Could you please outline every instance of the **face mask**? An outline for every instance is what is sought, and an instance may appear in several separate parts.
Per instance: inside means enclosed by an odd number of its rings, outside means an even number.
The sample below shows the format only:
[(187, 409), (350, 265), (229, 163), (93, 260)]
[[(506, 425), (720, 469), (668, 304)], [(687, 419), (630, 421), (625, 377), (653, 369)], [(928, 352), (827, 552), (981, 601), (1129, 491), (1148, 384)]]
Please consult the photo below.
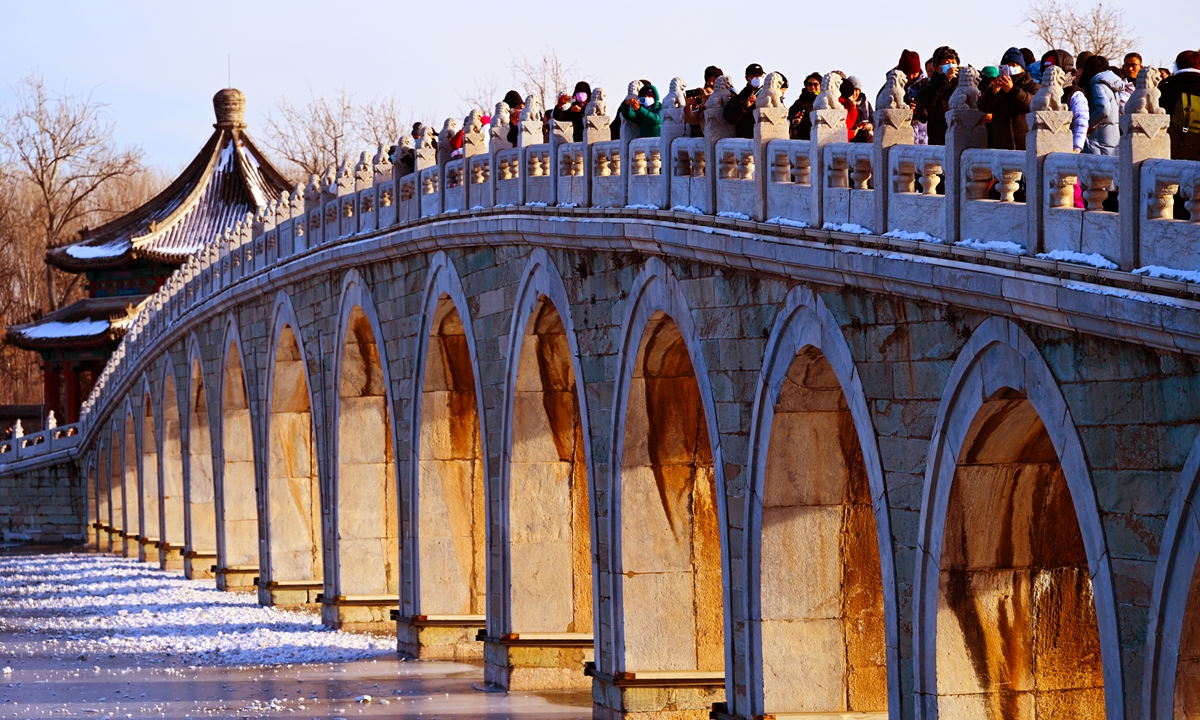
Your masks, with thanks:
[(750, 80), (750, 85), (754, 88), (758, 88), (762, 86), (763, 82), (763, 79), (760, 75), (759, 77), (755, 77)]
[(1009, 71), (1010, 76), (1017, 76), (1025, 70), (1019, 66), (1010, 66)]
[(646, 106), (652, 106), (655, 102), (653, 97), (641, 97), (640, 100), (641, 105)]
[(580, 103), (583, 103), (587, 101), (588, 97), (587, 93), (579, 92), (574, 96), (576, 101)]
[(941, 66), (941, 70), (943, 74), (947, 74), (954, 66), (951, 62), (950, 64), (945, 64)]

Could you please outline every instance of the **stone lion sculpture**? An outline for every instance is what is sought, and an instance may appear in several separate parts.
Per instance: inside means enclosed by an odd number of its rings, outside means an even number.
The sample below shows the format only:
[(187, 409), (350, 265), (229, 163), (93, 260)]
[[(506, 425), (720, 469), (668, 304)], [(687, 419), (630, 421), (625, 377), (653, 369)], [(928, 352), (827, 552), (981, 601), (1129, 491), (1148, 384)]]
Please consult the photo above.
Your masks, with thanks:
[(903, 109), (908, 107), (904, 100), (905, 88), (907, 77), (903, 70), (897, 68), (888, 72), (886, 84), (877, 97), (875, 106), (877, 110), (898, 109)]
[(1158, 87), (1161, 80), (1161, 72), (1156, 68), (1147, 66), (1142, 68), (1135, 81), (1135, 89), (1125, 106), (1125, 114), (1165, 114), (1165, 110), (1159, 105), (1159, 101), (1161, 93)]
[(765, 76), (762, 88), (757, 93), (756, 107), (760, 109), (767, 108), (783, 108), (783, 77), (781, 73), (775, 72), (771, 72)]
[(480, 133), (482, 130), (483, 112), (477, 109), (472, 109), (464, 119), (463, 124), (463, 129), (464, 135)]
[(723, 111), (724, 106), (729, 98), (733, 93), (734, 84), (732, 78), (727, 75), (717, 76), (714, 82), (714, 90), (705, 103), (705, 110), (715, 109)]
[(969, 65), (960, 69), (957, 86), (949, 101), (949, 109), (977, 109), (980, 92), (978, 88), (980, 76), (979, 71)]
[(356, 186), (363, 187), (370, 185), (374, 179), (374, 169), (373, 164), (369, 158), (367, 152), (363, 151), (357, 164), (354, 171)]
[(589, 102), (585, 108), (584, 113), (585, 117), (602, 117), (607, 119), (608, 115), (605, 95), (605, 91), (598, 87), (593, 89)]
[(1032, 112), (1043, 111), (1060, 111), (1064, 109), (1061, 100), (1066, 82), (1066, 73), (1060, 68), (1056, 66), (1051, 66), (1043, 70), (1041, 86), (1032, 99), (1030, 105)]
[(636, 99), (639, 96), (640, 92), (644, 85), (643, 81), (635, 80), (630, 82), (627, 89), (626, 102)]
[(822, 77), (820, 93), (814, 102), (813, 110), (839, 109), (841, 106), (839, 101), (841, 84), (845, 79), (845, 75), (838, 71), (833, 71)]
[(438, 142), (440, 147), (449, 147), (453, 142), (454, 136), (457, 134), (459, 127), (458, 121), (454, 118), (447, 118), (444, 123), (443, 127), (438, 135)]
[(676, 77), (671, 80), (668, 93), (662, 100), (662, 118), (664, 122), (672, 122), (682, 125), (683, 119), (683, 113), (686, 103), (686, 96), (687, 86), (683, 78)]
[(416, 144), (416, 150), (433, 150), (435, 134), (432, 127), (422, 124), (419, 131), (420, 135), (419, 139)]
[(521, 122), (532, 121), (540, 122), (544, 120), (544, 113), (542, 108), (540, 96), (533, 94), (526, 96), (525, 106), (521, 112), (520, 118)]

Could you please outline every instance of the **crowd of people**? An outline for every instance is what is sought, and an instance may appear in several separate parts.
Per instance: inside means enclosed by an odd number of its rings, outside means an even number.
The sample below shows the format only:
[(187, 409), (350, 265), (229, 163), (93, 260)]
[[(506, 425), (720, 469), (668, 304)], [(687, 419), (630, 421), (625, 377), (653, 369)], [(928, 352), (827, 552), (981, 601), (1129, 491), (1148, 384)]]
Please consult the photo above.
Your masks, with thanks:
[[(999, 62), (974, 72), (962, 73), (962, 59), (952, 47), (936, 48), (923, 65), (918, 52), (904, 49), (895, 68), (903, 77), (904, 101), (913, 111), (914, 144), (945, 144), (951, 98), (965, 78), (978, 79), (978, 109), (985, 114), (989, 148), (1024, 150), (1033, 100), (1051, 66), (1059, 68), (1065, 78), (1060, 104), (1072, 113), (1073, 151), (1099, 155), (1116, 155), (1121, 133), (1120, 117), (1144, 69), (1149, 87), (1158, 79), (1159, 106), (1170, 118), (1171, 158), (1200, 160), (1200, 52), (1190, 50), (1179, 53), (1172, 68), (1144, 68), (1142, 56), (1136, 52), (1127, 53), (1118, 67), (1107, 57), (1083, 51), (1077, 58), (1064, 49), (1050, 49), (1038, 57), (1028, 48), (1011, 47), (1000, 55)], [(706, 108), (719, 105), (723, 119), (734, 128), (736, 137), (752, 138), (755, 121), (754, 109), (768, 73), (755, 62), (745, 68), (745, 85), (738, 90), (719, 67), (709, 65), (704, 72), (704, 84), (687, 91), (681, 112), (689, 136), (700, 137), (705, 134)], [(841, 86), (830, 89), (846, 112), (847, 141), (872, 142), (874, 109), (860, 78), (838, 71)], [(637, 92), (622, 100), (615, 113), (626, 123), (636, 126), (641, 137), (659, 137), (663, 120), (663, 107), (658, 88), (646, 79), (634, 83)], [(553, 108), (545, 114), (544, 136), (548, 140), (550, 120), (571, 123), (574, 142), (583, 141), (585, 112), (593, 94), (590, 84), (580, 81), (571, 94), (562, 93)], [(810, 140), (813, 108), (822, 90), (823, 74), (814, 71), (805, 77), (799, 96), (788, 106), (789, 135), (794, 139)], [(507, 140), (515, 145), (525, 100), (513, 89), (503, 99), (511, 114)], [(718, 91), (726, 94), (721, 104), (709, 102)], [(622, 123), (612, 123), (613, 139), (618, 139)], [(788, 80), (780, 73), (782, 93), (787, 94)], [(461, 131), (454, 139), (456, 154), (461, 149)], [(413, 127), (414, 138), (420, 137), (421, 125)]]

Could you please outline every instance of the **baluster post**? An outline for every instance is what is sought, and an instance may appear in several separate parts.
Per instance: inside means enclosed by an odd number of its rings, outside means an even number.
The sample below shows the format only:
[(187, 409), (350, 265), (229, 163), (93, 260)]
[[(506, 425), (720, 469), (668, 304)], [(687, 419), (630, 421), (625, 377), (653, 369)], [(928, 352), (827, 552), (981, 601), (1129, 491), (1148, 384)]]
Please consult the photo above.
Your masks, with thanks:
[(1027, 227), (1026, 246), (1031, 254), (1045, 251), (1044, 227), (1046, 198), (1050, 191), (1051, 180), (1045, 176), (1045, 157), (1053, 152), (1073, 152), (1072, 113), (1068, 110), (1039, 110), (1027, 114), (1028, 133), (1026, 143), (1025, 177), (1026, 183)]
[(914, 134), (912, 126), (912, 109), (903, 104), (904, 72), (897, 69), (888, 73), (889, 83), (876, 98), (872, 152), (873, 173), (875, 177), (874, 230), (878, 233), (888, 232), (888, 205), (891, 194), (894, 190), (889, 173), (891, 148), (898, 145), (914, 145)]
[[(1120, 257), (1111, 259), (1123, 270), (1132, 270), (1141, 266), (1140, 222), (1146, 209), (1146, 203), (1154, 203), (1153, 188), (1143, 189), (1141, 185), (1142, 165), (1145, 160), (1157, 158), (1170, 158), (1170, 141), (1167, 132), (1171, 118), (1163, 109), (1146, 103), (1127, 103), (1125, 114), (1120, 118), (1121, 132), (1118, 148), (1118, 177), (1119, 199)], [(1137, 84), (1139, 88), (1156, 87), (1160, 78), (1156, 68), (1144, 67), (1139, 73)]]

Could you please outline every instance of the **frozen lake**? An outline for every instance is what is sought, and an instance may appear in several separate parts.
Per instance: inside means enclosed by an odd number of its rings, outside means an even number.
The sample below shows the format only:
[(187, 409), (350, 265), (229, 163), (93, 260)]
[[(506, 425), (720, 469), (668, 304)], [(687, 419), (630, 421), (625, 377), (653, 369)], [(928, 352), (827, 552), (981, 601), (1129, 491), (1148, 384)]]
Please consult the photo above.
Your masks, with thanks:
[(483, 693), (481, 664), (401, 660), (395, 655), (394, 638), (332, 631), (320, 625), (317, 615), (260, 607), (252, 594), (217, 592), (213, 581), (186, 581), (180, 573), (164, 572), (132, 560), (91, 554), (0, 555), (0, 718), (88, 717), (97, 718), (417, 717), (455, 720), (470, 718), (579, 718), (591, 715), (591, 700), (586, 693)]

